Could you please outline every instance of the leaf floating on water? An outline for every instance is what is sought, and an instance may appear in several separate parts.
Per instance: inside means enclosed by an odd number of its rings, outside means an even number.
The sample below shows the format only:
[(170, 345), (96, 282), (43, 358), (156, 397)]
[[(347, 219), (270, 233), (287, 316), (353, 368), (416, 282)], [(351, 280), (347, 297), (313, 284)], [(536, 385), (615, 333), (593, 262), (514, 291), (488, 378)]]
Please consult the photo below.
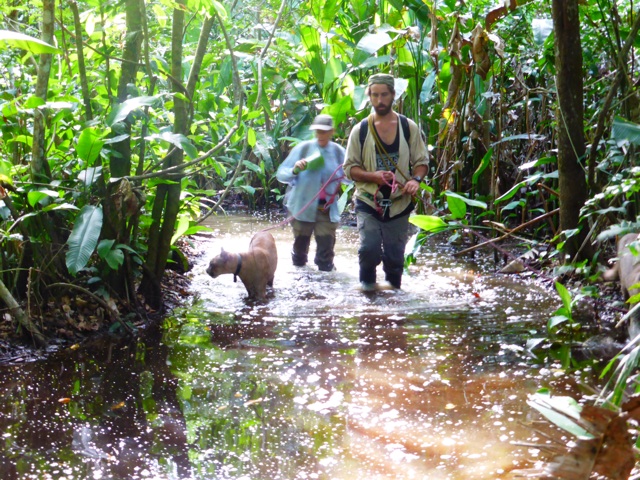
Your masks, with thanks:
[[(535, 468), (512, 471), (513, 478), (568, 479), (580, 479), (595, 478), (594, 473), (600, 478), (615, 480), (627, 479), (635, 464), (633, 443), (629, 430), (629, 412), (639, 406), (633, 400), (623, 406), (620, 413), (596, 406), (580, 405), (569, 397), (554, 397), (538, 394), (531, 397), (528, 403), (540, 412), (551, 422), (575, 436), (571, 441), (552, 439), (553, 444), (537, 445), (541, 449), (545, 448), (555, 454), (551, 460)], [(625, 405), (629, 405), (629, 409), (625, 411)]]

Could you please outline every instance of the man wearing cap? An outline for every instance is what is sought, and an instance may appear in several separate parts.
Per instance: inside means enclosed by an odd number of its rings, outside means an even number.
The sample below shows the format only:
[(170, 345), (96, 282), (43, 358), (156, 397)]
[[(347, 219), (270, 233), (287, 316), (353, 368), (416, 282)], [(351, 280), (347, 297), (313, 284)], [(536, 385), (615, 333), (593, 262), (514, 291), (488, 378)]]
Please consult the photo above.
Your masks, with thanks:
[(291, 188), (285, 198), (285, 205), (293, 217), (292, 226), (294, 237), (292, 261), (295, 266), (303, 266), (307, 263), (311, 234), (315, 236), (316, 246), (315, 263), (321, 271), (334, 271), (334, 251), (336, 232), (340, 219), (340, 213), (337, 203), (337, 198), (341, 181), (345, 181), (343, 171), (339, 167), (343, 164), (345, 151), (343, 147), (331, 141), (334, 131), (332, 116), (320, 114), (313, 120), (310, 129), (315, 131), (315, 139), (299, 143), (290, 153), (277, 172), (277, 177), (280, 182), (289, 184)]
[(400, 288), (404, 265), (404, 253), (409, 234), (409, 216), (414, 207), (413, 197), (418, 191), (422, 180), (428, 171), (428, 153), (419, 128), (415, 122), (396, 113), (393, 109), (395, 94), (394, 77), (387, 74), (374, 74), (369, 79), (366, 92), (374, 110), (367, 119), (354, 126), (349, 137), (344, 168), (346, 177), (354, 181), (356, 188), (355, 196), (357, 220), (360, 239), (359, 256), (359, 277), (363, 291), (375, 290), (377, 266), (382, 263), (386, 281), (394, 288)]

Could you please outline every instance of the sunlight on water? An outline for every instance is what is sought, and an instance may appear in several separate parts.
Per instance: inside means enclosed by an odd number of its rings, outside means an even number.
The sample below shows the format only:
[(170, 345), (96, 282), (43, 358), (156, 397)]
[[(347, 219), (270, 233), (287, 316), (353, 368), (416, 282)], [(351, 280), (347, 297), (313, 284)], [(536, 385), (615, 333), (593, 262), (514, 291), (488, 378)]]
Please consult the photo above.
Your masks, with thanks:
[[(194, 272), (194, 281), (202, 282), (201, 295), (202, 323), (212, 326), (214, 350), (224, 357), (243, 356), (245, 363), (238, 376), (262, 384), (261, 405), (268, 418), (260, 427), (261, 435), (279, 437), (279, 441), (304, 442), (296, 448), (307, 448), (311, 437), (315, 446), (303, 456), (314, 461), (312, 468), (296, 457), (283, 457), (262, 472), (244, 462), (238, 469), (253, 478), (407, 478), (501, 478), (528, 454), (510, 443), (530, 437), (531, 431), (522, 425), (527, 416), (526, 395), (535, 391), (541, 381), (523, 349), (524, 334), (540, 329), (554, 308), (548, 292), (532, 283), (483, 271), (453, 258), (447, 245), (438, 245), (421, 255), (405, 277), (402, 290), (365, 294), (358, 290), (357, 236), (353, 228), (339, 231), (335, 273), (318, 272), (314, 266), (292, 267), (289, 256), (291, 234), (288, 229), (272, 230), (278, 246), (279, 262), (273, 297), (266, 305), (247, 305), (241, 283), (233, 284), (231, 276), (210, 279), (200, 274), (208, 258)], [(220, 231), (212, 241), (214, 255), (220, 248), (240, 252), (238, 233)], [(252, 459), (273, 455), (282, 446), (277, 442)], [(285, 472), (290, 468), (299, 473), (292, 477)], [(251, 235), (243, 237), (245, 249)], [(262, 228), (256, 225), (247, 232)]]
[(540, 451), (513, 443), (542, 441), (528, 425), (538, 418), (526, 404), (527, 396), (546, 384), (568, 392), (575, 388), (573, 381), (556, 384), (557, 365), (537, 365), (524, 347), (528, 338), (540, 334), (560, 300), (533, 281), (493, 273), (494, 265), (480, 265), (453, 257), (451, 246), (432, 242), (404, 277), (402, 289), (363, 293), (358, 289), (357, 234), (352, 226), (339, 229), (335, 272), (318, 272), (315, 266), (292, 267), (290, 259), (292, 236), (288, 227), (271, 230), (277, 242), (279, 263), (271, 298), (264, 305), (248, 302), (243, 284), (227, 274), (212, 280), (205, 272), (209, 259), (223, 249), (237, 253), (247, 248), (251, 235), (269, 224), (249, 217), (212, 218), (215, 233), (202, 244), (203, 254), (190, 274), (196, 296), (191, 307), (175, 312), (159, 332), (148, 331), (143, 340), (124, 343), (107, 342), (65, 353), (46, 362), (4, 369), (0, 374), (0, 422), (6, 447), (0, 461), (2, 479), (244, 479), (252, 480), (327, 479), (338, 480), (417, 479), (499, 479), (539, 458)]

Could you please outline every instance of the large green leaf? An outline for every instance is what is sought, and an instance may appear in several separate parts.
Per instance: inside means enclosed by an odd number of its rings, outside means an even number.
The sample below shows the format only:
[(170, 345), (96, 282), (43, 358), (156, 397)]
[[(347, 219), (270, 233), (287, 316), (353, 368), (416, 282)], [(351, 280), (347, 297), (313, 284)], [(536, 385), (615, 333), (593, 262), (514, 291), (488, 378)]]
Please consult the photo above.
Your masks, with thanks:
[(149, 136), (144, 139), (149, 140), (159, 140), (166, 141), (172, 144), (176, 147), (181, 149), (191, 158), (197, 158), (197, 150), (188, 138), (182, 134), (176, 134), (169, 132), (162, 132), (164, 133)]
[(97, 245), (103, 222), (103, 212), (101, 207), (86, 205), (81, 211), (77, 217), (76, 222), (67, 242), (68, 248), (66, 259), (66, 265), (70, 273), (74, 275), (86, 266)]
[(324, 32), (329, 32), (334, 25), (336, 15), (337, 15), (340, 10), (341, 3), (337, 0), (325, 0), (321, 2), (311, 2), (311, 6), (314, 16), (320, 23)]
[[(430, 25), (431, 22), (429, 6), (429, 2), (425, 2), (421, 0), (405, 0), (401, 2), (396, 0), (391, 4), (401, 4), (409, 8), (420, 22), (424, 25)], [(401, 8), (397, 5), (396, 7), (400, 12)]]
[(435, 233), (444, 230), (448, 227), (448, 224), (443, 220), (440, 217), (428, 215), (413, 215), (409, 217), (409, 222), (423, 230), (429, 232)]
[(593, 435), (582, 426), (585, 422), (581, 420), (581, 416), (582, 406), (572, 398), (565, 396), (558, 396), (552, 397), (546, 394), (536, 393), (530, 397), (527, 403), (543, 415), (554, 424), (579, 438), (593, 438)]
[(555, 282), (555, 287), (562, 301), (563, 305), (567, 311), (571, 312), (571, 308), (572, 304), (571, 295), (566, 287), (562, 284), (558, 282)]
[(306, 51), (305, 59), (315, 78), (316, 83), (323, 84), (325, 68), (323, 60), (320, 53), (322, 51), (320, 35), (317, 29), (307, 25), (302, 25), (300, 28), (301, 38)]
[(53, 46), (45, 42), (30, 36), (17, 32), (4, 30), (0, 30), (0, 41), (12, 47), (20, 48), (28, 51), (33, 54), (53, 54), (60, 53), (60, 50)]
[(91, 127), (83, 130), (78, 139), (78, 143), (76, 149), (79, 157), (91, 166), (99, 155), (104, 143), (98, 130), (96, 127)]
[(456, 198), (462, 201), (466, 204), (470, 206), (486, 209), (487, 205), (485, 202), (468, 198), (463, 195), (450, 191), (446, 191), (445, 194), (448, 200), (451, 198)]
[(387, 33), (383, 32), (379, 33), (371, 33), (364, 36), (358, 43), (357, 48), (366, 52), (371, 55), (377, 52), (379, 49), (392, 42), (394, 40)]
[(478, 180), (481, 175), (491, 163), (491, 159), (493, 154), (493, 148), (490, 148), (487, 152), (482, 159), (480, 164), (474, 173), (472, 177), (472, 184), (477, 185)]
[(631, 144), (636, 145), (640, 145), (640, 125), (625, 120), (621, 118), (615, 118), (613, 124), (611, 136), (619, 145), (622, 141), (627, 141)]
[(33, 207), (42, 202), (42, 206), (48, 203), (43, 200), (57, 199), (60, 195), (59, 192), (51, 189), (42, 188), (38, 190), (30, 190), (27, 195), (27, 200), (29, 204)]
[(322, 112), (332, 116), (336, 124), (339, 125), (346, 120), (348, 116), (354, 113), (354, 110), (351, 96), (343, 96), (336, 102), (325, 108)]
[(447, 205), (451, 214), (454, 219), (462, 219), (465, 217), (467, 210), (465, 202), (461, 199), (459, 195), (451, 195), (452, 192), (448, 192), (446, 195)]
[(154, 96), (144, 96), (131, 98), (116, 106), (110, 113), (106, 121), (108, 126), (112, 126), (117, 123), (124, 121), (131, 112), (140, 108), (158, 105), (162, 95), (158, 95)]

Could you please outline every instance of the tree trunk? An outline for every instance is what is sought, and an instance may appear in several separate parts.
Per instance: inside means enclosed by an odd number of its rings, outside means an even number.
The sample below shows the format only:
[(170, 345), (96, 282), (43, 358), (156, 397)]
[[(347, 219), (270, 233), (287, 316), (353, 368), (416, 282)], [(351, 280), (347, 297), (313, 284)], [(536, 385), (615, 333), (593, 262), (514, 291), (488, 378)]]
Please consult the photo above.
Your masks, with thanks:
[[(31, 168), (32, 181), (48, 184), (51, 179), (51, 171), (46, 159), (45, 148), (45, 131), (44, 110), (37, 108), (34, 111), (33, 142)], [(46, 102), (47, 98), (49, 77), (51, 68), (52, 58), (52, 54), (41, 54), (39, 60), (35, 96), (39, 97)], [(54, 44), (53, 40), (55, 23), (55, 0), (43, 0), (42, 5), (42, 10), (43, 14), (41, 40), (49, 44)]]
[[(149, 245), (143, 280), (140, 289), (149, 305), (155, 308), (160, 308), (162, 301), (161, 282), (169, 255), (176, 220), (179, 212), (181, 188), (179, 182), (175, 185), (159, 185), (152, 212), (152, 223), (149, 234)], [(198, 45), (187, 84), (186, 91), (187, 96), (192, 102), (211, 30), (214, 22), (214, 18), (208, 18), (203, 22)], [(184, 14), (181, 8), (174, 11), (172, 42), (172, 77), (174, 81), (182, 79), (182, 46), (184, 22)], [(188, 105), (180, 96), (175, 96), (174, 111), (175, 115), (174, 132), (185, 134), (189, 131), (191, 120)], [(183, 150), (176, 150), (168, 156), (163, 168), (175, 166), (183, 163)], [(183, 85), (174, 83), (174, 92), (186, 93)]]
[[(130, 226), (135, 222), (138, 211), (138, 205), (131, 206), (128, 201), (132, 198), (131, 187), (128, 181), (123, 180), (119, 182), (111, 182), (106, 186), (103, 207), (105, 214), (105, 219), (102, 236), (107, 239), (114, 239), (119, 243), (130, 244)], [(142, 36), (142, 16), (139, 0), (126, 0), (126, 41), (123, 53), (123, 59), (118, 87), (117, 99), (120, 104), (130, 96), (138, 96), (130, 90), (136, 85), (136, 78), (141, 54)], [(110, 157), (111, 178), (121, 178), (131, 175), (131, 139), (132, 125), (129, 117), (117, 126), (116, 135), (127, 134), (127, 138), (113, 145), (116, 154)], [(132, 302), (135, 298), (135, 292), (132, 273), (129, 267), (130, 263), (125, 261), (123, 267), (116, 271), (110, 270), (107, 276), (106, 281), (112, 290), (121, 297), (126, 297)]]
[[(149, 235), (149, 245), (145, 271), (141, 287), (141, 291), (149, 305), (157, 309), (161, 307), (162, 303), (161, 281), (165, 270), (170, 248), (170, 244), (179, 210), (181, 186), (179, 180), (174, 184), (169, 185), (165, 184), (159, 186), (154, 203), (152, 223)], [(173, 91), (177, 93), (184, 93), (184, 86), (180, 83), (182, 79), (182, 47), (184, 24), (184, 11), (181, 7), (174, 9), (172, 28), (172, 67)], [(187, 130), (189, 121), (187, 105), (181, 96), (175, 95), (174, 100), (174, 134), (184, 134)], [(183, 162), (184, 155), (182, 149), (175, 149), (167, 156), (163, 169), (179, 165)], [(177, 5), (184, 5), (184, 1), (178, 0)]]
[[(123, 103), (131, 93), (130, 88), (136, 85), (136, 77), (140, 60), (142, 37), (142, 14), (140, 8), (140, 2), (136, 0), (126, 0), (126, 40), (123, 57), (120, 80), (118, 86), (118, 102)], [(111, 172), (113, 177), (123, 177), (131, 174), (131, 139), (128, 138), (113, 145), (118, 154), (111, 157)], [(128, 117), (123, 123), (123, 129), (116, 134), (131, 134), (131, 123)]]
[(77, 56), (78, 54), (78, 68), (80, 79), (83, 99), (85, 106), (85, 118), (88, 122), (93, 118), (91, 104), (90, 94), (84, 60), (82, 33), (82, 25), (80, 19), (78, 7), (76, 0), (73, 0), (68, 3), (73, 13), (74, 21), (75, 37)]
[[(583, 99), (583, 64), (581, 44), (578, 0), (553, 0), (552, 7), (555, 35), (556, 71), (556, 81), (558, 96), (558, 111), (557, 115), (558, 133), (558, 160), (559, 182), (560, 226), (561, 231), (568, 231), (579, 227), (580, 210), (588, 197), (587, 187), (583, 165), (585, 150)], [(590, 254), (587, 250), (579, 250), (585, 236), (585, 231), (566, 239), (565, 250), (571, 260), (579, 251), (582, 258)]]

